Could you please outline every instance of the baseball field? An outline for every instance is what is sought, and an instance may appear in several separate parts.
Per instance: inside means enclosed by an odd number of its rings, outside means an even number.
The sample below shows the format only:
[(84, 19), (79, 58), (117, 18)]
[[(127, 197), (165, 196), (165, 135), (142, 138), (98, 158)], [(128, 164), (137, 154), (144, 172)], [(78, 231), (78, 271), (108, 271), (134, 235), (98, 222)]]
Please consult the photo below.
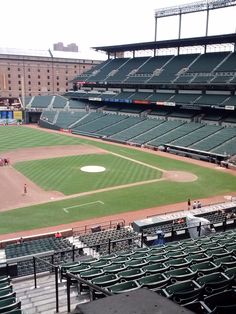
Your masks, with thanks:
[[(164, 157), (147, 150), (135, 148), (82, 138), (45, 130), (23, 126), (8, 126), (0, 128), (0, 157), (10, 157), (10, 166), (0, 167), (0, 191), (1, 195), (0, 214), (0, 234), (9, 233), (57, 225), (120, 213), (130, 212), (170, 204), (185, 202), (188, 198), (199, 199), (220, 195), (230, 195), (236, 192), (236, 176), (225, 169), (220, 169), (216, 166), (209, 168), (200, 166), (196, 164)], [(27, 183), (27, 195), (23, 193), (23, 185)]]

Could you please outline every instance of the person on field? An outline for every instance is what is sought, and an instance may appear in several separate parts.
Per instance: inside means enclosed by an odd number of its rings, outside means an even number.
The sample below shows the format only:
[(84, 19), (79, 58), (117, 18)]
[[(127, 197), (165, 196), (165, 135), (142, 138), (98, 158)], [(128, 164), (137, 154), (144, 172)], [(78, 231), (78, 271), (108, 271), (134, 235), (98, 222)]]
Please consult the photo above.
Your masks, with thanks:
[(28, 185), (24, 184), (24, 195), (27, 195), (27, 186)]

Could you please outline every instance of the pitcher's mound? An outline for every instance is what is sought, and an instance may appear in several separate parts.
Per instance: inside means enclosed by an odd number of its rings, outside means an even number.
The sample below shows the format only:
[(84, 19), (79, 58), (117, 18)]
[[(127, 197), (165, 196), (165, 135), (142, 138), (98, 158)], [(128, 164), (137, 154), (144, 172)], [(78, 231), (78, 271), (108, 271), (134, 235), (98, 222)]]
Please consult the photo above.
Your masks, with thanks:
[(196, 175), (188, 172), (182, 171), (167, 171), (163, 173), (163, 178), (167, 180), (179, 182), (192, 182), (197, 180), (199, 178)]
[(101, 166), (85, 166), (80, 169), (80, 170), (84, 172), (88, 172), (92, 173), (90, 172), (94, 173), (103, 172), (107, 169)]

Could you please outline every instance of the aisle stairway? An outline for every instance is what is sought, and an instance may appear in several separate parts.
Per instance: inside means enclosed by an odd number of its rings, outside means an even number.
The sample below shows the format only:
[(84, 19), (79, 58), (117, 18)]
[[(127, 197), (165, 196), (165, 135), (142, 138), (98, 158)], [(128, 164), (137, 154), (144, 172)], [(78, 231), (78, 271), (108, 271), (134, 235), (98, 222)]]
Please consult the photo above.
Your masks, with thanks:
[[(13, 280), (14, 288), (16, 292), (18, 297), (22, 303), (22, 307), (21, 307), (25, 314), (31, 314), (35, 313), (40, 314), (52, 314), (56, 313), (55, 285), (55, 278), (54, 274), (49, 274), (37, 278), (37, 289), (34, 288), (34, 282), (33, 278), (21, 280), (17, 279)], [(59, 283), (59, 313), (63, 314), (67, 313), (67, 305), (66, 282), (64, 281), (61, 283)], [(73, 286), (71, 289), (71, 310), (73, 310), (78, 303), (84, 303), (89, 301), (88, 295), (86, 294), (78, 296), (77, 289)]]

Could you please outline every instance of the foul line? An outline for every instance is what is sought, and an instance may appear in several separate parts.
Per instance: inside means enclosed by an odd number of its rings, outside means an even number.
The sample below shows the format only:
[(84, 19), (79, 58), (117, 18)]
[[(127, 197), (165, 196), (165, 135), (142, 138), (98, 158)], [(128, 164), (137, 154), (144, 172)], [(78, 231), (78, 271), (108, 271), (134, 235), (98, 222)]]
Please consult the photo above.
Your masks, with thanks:
[(145, 166), (153, 169), (158, 170), (164, 173), (165, 172), (167, 171), (163, 169), (162, 169), (146, 163), (139, 161), (129, 157), (127, 157), (123, 155), (122, 155), (112, 152), (109, 153), (111, 154), (119, 157), (133, 162), (138, 164), (143, 165)]
[(88, 202), (89, 203), (80, 204), (68, 207), (63, 208), (63, 210), (67, 213), (69, 213), (68, 209), (79, 207), (86, 206), (92, 204), (97, 204), (95, 203), (104, 204), (104, 202), (103, 202), (99, 200), (100, 201)]

